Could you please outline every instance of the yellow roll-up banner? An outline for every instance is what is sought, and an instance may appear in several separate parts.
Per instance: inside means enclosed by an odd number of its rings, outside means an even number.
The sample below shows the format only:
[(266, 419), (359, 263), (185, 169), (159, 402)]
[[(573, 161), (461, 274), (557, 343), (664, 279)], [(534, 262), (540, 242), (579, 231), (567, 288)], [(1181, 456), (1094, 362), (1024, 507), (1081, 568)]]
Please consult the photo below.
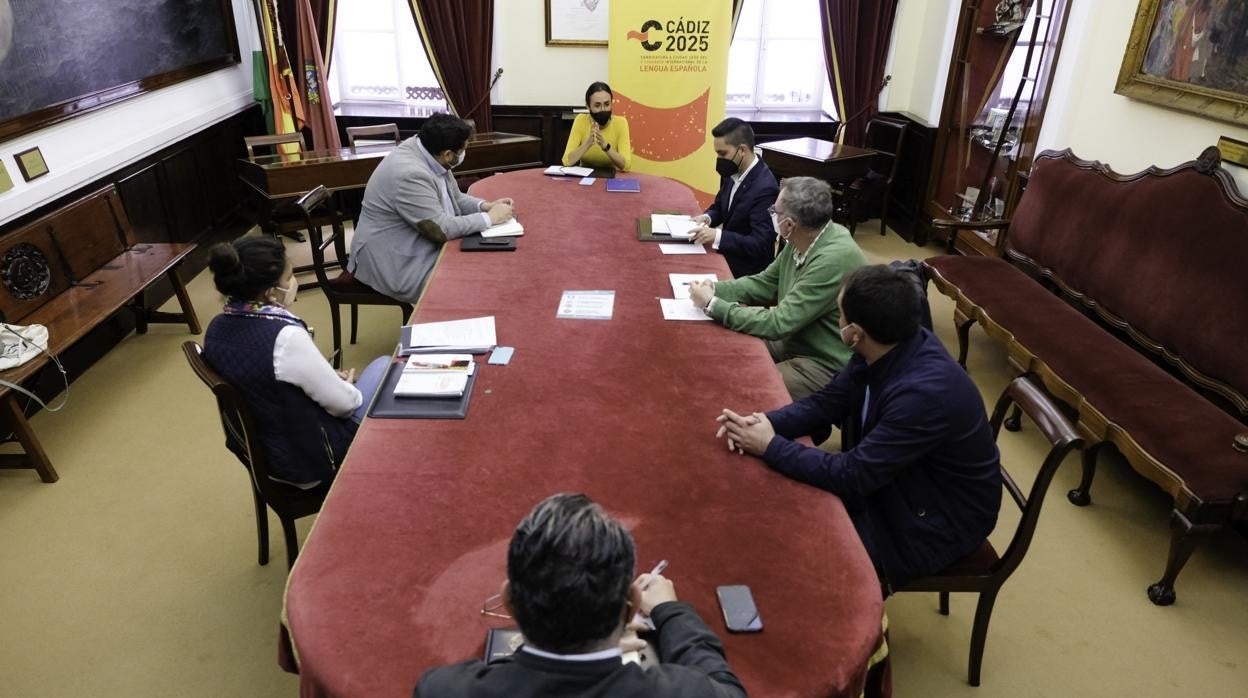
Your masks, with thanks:
[(609, 80), (614, 93), (612, 112), (625, 116), (629, 124), (634, 170), (683, 181), (695, 190), (701, 203), (710, 204), (721, 180), (716, 172), (711, 129), (724, 118), (729, 47), (732, 35), (731, 1), (725, 0), (618, 0), (610, 4), (609, 55)]

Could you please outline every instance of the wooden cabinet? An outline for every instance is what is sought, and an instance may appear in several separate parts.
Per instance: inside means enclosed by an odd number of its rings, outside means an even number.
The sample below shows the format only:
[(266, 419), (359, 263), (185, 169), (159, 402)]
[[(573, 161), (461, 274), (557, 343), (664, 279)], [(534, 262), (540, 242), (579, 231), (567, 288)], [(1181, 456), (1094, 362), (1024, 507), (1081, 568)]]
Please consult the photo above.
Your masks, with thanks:
[[(1071, 0), (964, 0), (952, 56), (925, 205), (925, 213), (930, 219), (986, 220), (1010, 217), (1021, 193), (1020, 173), (1029, 172), (1062, 39)], [(958, 250), (972, 254), (999, 255), (1005, 244), (1004, 235), (994, 230), (973, 230), (959, 235)]]

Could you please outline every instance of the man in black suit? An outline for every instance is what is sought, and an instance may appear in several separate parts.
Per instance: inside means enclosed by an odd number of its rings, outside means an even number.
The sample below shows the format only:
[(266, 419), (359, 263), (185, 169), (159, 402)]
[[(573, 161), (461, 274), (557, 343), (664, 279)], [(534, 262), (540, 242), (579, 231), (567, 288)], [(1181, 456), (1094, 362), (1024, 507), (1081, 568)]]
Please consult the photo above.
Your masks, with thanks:
[[(672, 582), (659, 574), (643, 574), (630, 584), (634, 570), (634, 548), (632, 538), (622, 525), (584, 495), (558, 494), (543, 501), (519, 524), (511, 541), (508, 556), (508, 577), (500, 596), (526, 638), (525, 643), (510, 659), (484, 664), (478, 660), (432, 669), (423, 675), (413, 693), (415, 697), (635, 696), (732, 697), (747, 695), (726, 661), (721, 643), (688, 605), (677, 601)], [(660, 664), (647, 669), (622, 661), (621, 640), (635, 609), (654, 623)], [(643, 643), (633, 638), (629, 647), (635, 649)]]
[(776, 201), (779, 191), (777, 180), (770, 170), (754, 152), (755, 136), (749, 124), (738, 118), (726, 118), (712, 130), (714, 148), (717, 155), (716, 170), (722, 177), (719, 191), (713, 204), (698, 219), (702, 226), (694, 231), (693, 242), (697, 244), (710, 244), (724, 256), (734, 277), (738, 278), (762, 272), (774, 258), (776, 233), (768, 210)]

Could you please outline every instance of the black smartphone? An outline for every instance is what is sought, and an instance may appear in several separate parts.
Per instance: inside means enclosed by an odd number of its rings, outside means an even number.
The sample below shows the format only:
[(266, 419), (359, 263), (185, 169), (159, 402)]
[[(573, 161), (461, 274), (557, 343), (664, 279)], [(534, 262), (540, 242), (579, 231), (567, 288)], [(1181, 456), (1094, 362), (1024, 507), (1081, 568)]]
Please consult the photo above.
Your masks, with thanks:
[(744, 585), (725, 585), (717, 587), (716, 592), (724, 617), (727, 629), (732, 632), (759, 632), (764, 628), (749, 587)]

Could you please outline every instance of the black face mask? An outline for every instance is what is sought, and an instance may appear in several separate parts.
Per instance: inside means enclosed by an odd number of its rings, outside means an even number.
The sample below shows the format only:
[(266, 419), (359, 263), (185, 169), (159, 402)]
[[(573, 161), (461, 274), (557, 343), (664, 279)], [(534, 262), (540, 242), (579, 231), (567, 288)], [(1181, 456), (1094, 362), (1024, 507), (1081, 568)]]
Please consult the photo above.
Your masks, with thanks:
[(609, 109), (605, 111), (593, 112), (590, 115), (593, 120), (601, 127), (606, 125), (611, 118), (612, 113)]
[(738, 163), (731, 159), (719, 157), (717, 157), (715, 167), (717, 173), (722, 177), (728, 177), (738, 173)]

